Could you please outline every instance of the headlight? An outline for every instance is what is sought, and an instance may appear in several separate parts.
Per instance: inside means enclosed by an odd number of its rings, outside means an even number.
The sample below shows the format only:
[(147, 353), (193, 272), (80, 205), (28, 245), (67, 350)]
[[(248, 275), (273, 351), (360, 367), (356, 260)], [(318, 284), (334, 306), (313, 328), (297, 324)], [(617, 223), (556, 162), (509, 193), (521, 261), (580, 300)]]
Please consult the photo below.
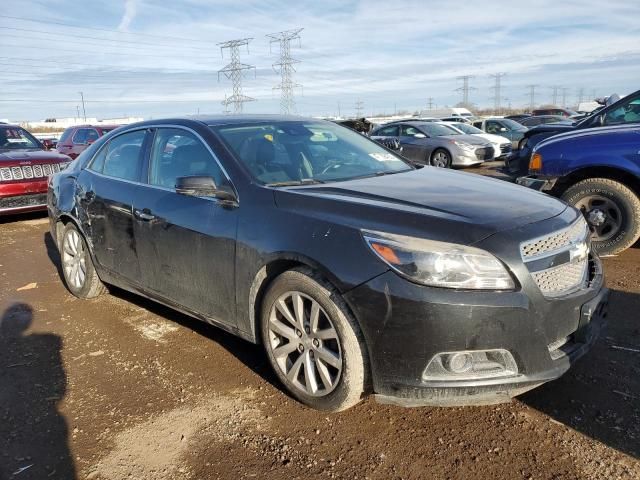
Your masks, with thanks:
[(465, 150), (470, 151), (475, 151), (476, 147), (473, 145), (467, 143), (455, 141), (453, 142), (459, 147)]
[(430, 286), (463, 289), (494, 290), (510, 290), (515, 288), (514, 281), (502, 263), (495, 257), (486, 251), (472, 247), (393, 234), (363, 230), (363, 237), (373, 252), (399, 274), (415, 282)]

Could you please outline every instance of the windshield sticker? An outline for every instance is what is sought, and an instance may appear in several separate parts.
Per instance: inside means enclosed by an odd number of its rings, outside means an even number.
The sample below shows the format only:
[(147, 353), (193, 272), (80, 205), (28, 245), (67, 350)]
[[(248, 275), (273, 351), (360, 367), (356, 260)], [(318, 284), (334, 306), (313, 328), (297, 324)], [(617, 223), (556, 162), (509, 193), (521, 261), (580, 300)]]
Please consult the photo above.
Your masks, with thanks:
[(369, 156), (377, 160), (382, 162), (389, 161), (396, 161), (397, 159), (395, 156), (389, 153), (370, 153)]

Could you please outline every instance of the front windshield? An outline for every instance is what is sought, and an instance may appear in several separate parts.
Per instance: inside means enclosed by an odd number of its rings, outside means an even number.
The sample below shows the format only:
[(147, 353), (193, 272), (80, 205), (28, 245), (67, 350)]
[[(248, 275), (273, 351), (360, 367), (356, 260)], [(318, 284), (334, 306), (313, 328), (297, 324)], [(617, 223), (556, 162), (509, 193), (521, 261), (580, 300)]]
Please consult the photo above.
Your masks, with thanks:
[(33, 136), (23, 129), (19, 127), (0, 127), (0, 150), (7, 150), (30, 149), (39, 149), (41, 148), (37, 140)]
[(465, 134), (484, 134), (485, 132), (473, 126), (468, 124), (461, 123), (455, 125), (455, 128), (461, 131)]
[(430, 137), (435, 137), (453, 135), (459, 135), (460, 132), (449, 126), (443, 124), (431, 122), (426, 122), (418, 125), (418, 128)]
[(413, 169), (399, 157), (362, 135), (344, 127), (326, 122), (287, 121), (217, 126), (212, 128), (259, 182), (268, 185), (281, 185), (341, 181), (356, 178), (394, 173)]

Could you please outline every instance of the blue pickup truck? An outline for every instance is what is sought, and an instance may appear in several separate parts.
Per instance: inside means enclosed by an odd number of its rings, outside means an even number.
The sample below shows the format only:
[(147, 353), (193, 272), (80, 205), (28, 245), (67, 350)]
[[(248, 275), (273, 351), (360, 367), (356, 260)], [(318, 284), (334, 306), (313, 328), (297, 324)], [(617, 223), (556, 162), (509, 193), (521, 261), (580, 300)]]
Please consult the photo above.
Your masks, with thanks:
[(615, 254), (633, 245), (640, 237), (640, 125), (636, 124), (578, 130), (553, 136), (539, 143), (533, 150), (529, 166), (529, 175), (517, 178), (517, 183), (561, 198), (568, 203), (582, 210), (591, 227), (593, 248), (601, 255)]

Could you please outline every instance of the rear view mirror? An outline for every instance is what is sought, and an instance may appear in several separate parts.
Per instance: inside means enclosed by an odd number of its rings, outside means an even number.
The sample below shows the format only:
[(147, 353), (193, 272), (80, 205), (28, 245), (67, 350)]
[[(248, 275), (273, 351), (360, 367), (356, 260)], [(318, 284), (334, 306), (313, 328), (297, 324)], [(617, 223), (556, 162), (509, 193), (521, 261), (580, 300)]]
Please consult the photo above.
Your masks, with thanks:
[(224, 201), (237, 202), (235, 193), (228, 186), (217, 186), (213, 178), (209, 176), (187, 176), (177, 178), (175, 187), (177, 193), (183, 195), (201, 197), (210, 197), (217, 198)]

